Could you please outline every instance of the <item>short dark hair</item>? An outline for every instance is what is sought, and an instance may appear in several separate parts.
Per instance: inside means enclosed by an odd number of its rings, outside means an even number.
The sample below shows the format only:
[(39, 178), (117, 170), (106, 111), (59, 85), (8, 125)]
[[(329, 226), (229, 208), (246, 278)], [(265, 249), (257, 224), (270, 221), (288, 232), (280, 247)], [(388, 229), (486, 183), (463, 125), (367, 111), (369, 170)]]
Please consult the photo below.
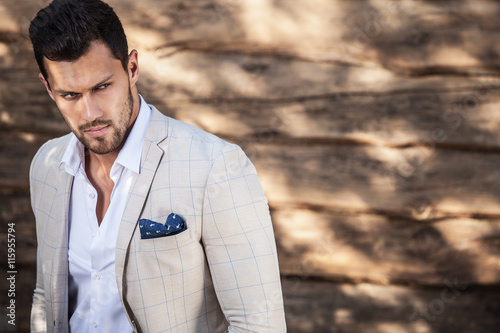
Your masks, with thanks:
[(36, 16), (30, 23), (29, 34), (33, 47), (36, 61), (43, 76), (47, 81), (48, 75), (44, 62), (44, 57), (52, 61), (75, 61), (88, 52), (92, 41), (101, 41), (109, 48), (116, 59), (120, 60), (125, 71), (127, 71), (128, 57), (128, 48), (127, 39), (120, 21), (113, 9), (107, 4), (100, 0), (54, 0), (51, 4), (40, 10)]

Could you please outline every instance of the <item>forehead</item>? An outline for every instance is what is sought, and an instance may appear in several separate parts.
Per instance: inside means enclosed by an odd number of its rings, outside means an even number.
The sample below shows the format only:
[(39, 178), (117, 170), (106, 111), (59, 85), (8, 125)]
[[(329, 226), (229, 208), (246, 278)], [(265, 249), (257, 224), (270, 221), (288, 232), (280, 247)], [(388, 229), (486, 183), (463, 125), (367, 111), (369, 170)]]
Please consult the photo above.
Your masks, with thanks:
[(120, 72), (125, 73), (120, 60), (115, 58), (108, 47), (101, 42), (93, 42), (90, 47), (89, 51), (75, 61), (52, 61), (45, 58), (45, 64), (48, 74), (48, 81), (53, 89), (76, 92), (81, 92), (93, 88), (95, 84), (100, 83), (103, 79), (112, 76), (117, 77)]

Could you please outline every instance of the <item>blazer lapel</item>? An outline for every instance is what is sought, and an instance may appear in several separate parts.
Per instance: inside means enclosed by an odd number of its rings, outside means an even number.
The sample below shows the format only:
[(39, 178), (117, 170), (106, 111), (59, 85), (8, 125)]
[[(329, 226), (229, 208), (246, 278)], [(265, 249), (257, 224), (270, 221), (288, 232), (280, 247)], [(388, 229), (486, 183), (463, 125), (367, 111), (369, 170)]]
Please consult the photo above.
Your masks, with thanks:
[(168, 136), (168, 118), (161, 114), (156, 108), (152, 107), (152, 111), (150, 121), (145, 135), (141, 159), (141, 165), (139, 174), (135, 175), (131, 185), (119, 230), (116, 247), (115, 265), (117, 282), (120, 295), (123, 301), (123, 290), (122, 285), (125, 281), (123, 280), (126, 257), (134, 231), (136, 227), (157, 170), (164, 152), (158, 145), (161, 142)]

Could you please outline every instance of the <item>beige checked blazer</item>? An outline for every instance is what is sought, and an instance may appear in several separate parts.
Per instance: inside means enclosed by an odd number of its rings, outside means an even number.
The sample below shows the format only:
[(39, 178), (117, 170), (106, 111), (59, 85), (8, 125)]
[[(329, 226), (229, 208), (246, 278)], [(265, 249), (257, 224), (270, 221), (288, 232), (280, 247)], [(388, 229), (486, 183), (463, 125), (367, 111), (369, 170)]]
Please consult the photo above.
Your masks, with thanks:
[[(267, 202), (254, 167), (241, 149), (195, 127), (167, 117), (152, 107), (152, 115), (143, 144), (140, 173), (134, 177), (121, 223), (116, 246), (116, 282), (124, 308), (135, 331), (140, 332), (282, 332), (286, 331), (282, 296), (275, 241)], [(67, 174), (61, 161), (70, 137), (66, 136), (46, 142), (34, 157), (30, 171), (31, 201), (36, 220), (37, 242), (37, 278), (32, 307), (32, 331), (68, 332), (68, 279), (67, 232), (68, 210), (73, 178)], [(139, 219), (144, 218), (163, 223), (171, 212), (184, 216), (188, 229), (176, 235), (152, 239), (141, 239), (138, 224)]]

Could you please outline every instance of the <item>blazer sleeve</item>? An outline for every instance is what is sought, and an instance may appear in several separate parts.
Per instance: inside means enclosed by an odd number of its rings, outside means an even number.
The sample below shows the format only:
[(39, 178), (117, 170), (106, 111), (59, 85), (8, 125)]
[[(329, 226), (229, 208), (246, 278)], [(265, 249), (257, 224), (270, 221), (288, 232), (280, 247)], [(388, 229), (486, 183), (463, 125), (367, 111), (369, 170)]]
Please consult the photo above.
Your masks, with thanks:
[[(31, 312), (31, 333), (37, 333), (46, 332), (47, 330), (46, 320), (45, 299), (44, 285), (43, 282), (42, 259), (40, 255), (40, 241), (39, 237), (40, 233), (37, 225), (37, 269), (35, 290), (34, 291)], [(36, 205), (35, 200), (35, 190), (33, 173), (36, 168), (37, 160), (42, 149), (41, 148), (35, 157), (34, 157), (30, 167), (30, 189), (32, 210), (33, 210), (36, 220), (36, 213), (35, 209)]]
[(47, 330), (46, 320), (45, 299), (43, 285), (43, 279), (41, 270), (40, 266), (42, 266), (40, 257), (39, 257), (37, 249), (37, 271), (36, 286), (34, 291), (32, 307), (31, 312), (31, 333), (37, 333), (46, 332)]
[(208, 180), (204, 199), (202, 239), (205, 248), (210, 270), (218, 300), (226, 319), (229, 323), (228, 332), (286, 332), (283, 301), (274, 234), (267, 202), (256, 171), (253, 165), (241, 149), (235, 145), (229, 145), (224, 148), (215, 159)]

